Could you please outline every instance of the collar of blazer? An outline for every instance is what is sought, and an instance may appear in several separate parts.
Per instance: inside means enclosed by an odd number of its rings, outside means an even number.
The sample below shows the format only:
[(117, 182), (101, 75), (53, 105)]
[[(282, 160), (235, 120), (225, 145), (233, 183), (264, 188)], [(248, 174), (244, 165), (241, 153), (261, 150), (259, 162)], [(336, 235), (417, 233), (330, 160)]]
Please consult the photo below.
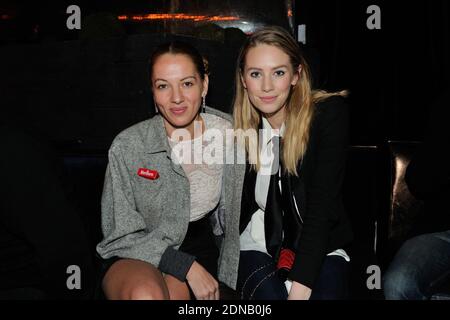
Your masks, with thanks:
[(149, 123), (147, 135), (145, 139), (145, 147), (146, 153), (153, 154), (157, 153), (166, 152), (169, 157), (171, 153), (164, 124), (163, 117), (158, 114), (149, 120)]

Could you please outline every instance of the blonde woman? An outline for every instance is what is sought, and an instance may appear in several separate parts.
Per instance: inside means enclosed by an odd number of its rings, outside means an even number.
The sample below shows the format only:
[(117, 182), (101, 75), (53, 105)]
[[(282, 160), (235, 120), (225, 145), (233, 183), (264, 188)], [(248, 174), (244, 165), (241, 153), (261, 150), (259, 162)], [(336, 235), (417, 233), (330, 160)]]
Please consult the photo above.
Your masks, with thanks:
[(352, 238), (351, 227), (345, 213), (341, 198), (348, 139), (348, 111), (342, 97), (347, 92), (331, 93), (312, 90), (309, 69), (297, 43), (285, 29), (277, 27), (265, 27), (249, 37), (239, 56), (236, 78), (236, 95), (234, 105), (234, 125), (238, 132), (259, 131), (257, 141), (246, 140), (248, 161), (242, 198), (240, 225), (240, 240), (241, 248), (238, 281), (238, 288), (243, 299), (344, 299), (347, 295), (347, 272), (350, 258), (345, 250)]

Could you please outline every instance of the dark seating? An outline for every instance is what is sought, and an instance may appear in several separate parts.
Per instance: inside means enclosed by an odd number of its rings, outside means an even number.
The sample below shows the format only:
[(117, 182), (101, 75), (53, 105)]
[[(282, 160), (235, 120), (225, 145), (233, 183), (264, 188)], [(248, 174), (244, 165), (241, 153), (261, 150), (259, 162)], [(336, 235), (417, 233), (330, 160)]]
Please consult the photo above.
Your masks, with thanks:
[[(349, 150), (349, 156), (344, 187), (344, 202), (354, 231), (354, 241), (348, 251), (351, 257), (350, 294), (350, 299), (382, 299), (381, 290), (369, 290), (365, 282), (368, 277), (367, 268), (372, 265), (380, 265), (382, 270), (386, 269), (396, 252), (407, 238), (412, 228), (414, 220), (419, 214), (423, 207), (423, 202), (415, 198), (409, 191), (404, 179), (406, 167), (419, 144), (418, 142), (401, 142), (390, 141), (387, 145), (387, 154), (383, 148), (375, 146), (352, 146)], [(82, 214), (88, 230), (93, 254), (95, 254), (95, 245), (101, 240), (100, 217), (100, 202), (104, 176), (107, 163), (107, 155), (102, 153), (90, 154), (65, 154), (63, 158), (66, 169), (67, 179), (72, 185), (73, 197)], [(224, 300), (239, 299), (237, 293), (221, 284), (221, 295)], [(432, 299), (446, 299), (450, 297), (444, 287), (442, 293), (435, 295)], [(450, 284), (446, 287), (450, 289)]]
[[(369, 290), (366, 285), (366, 280), (368, 276), (366, 272), (368, 266), (377, 264), (376, 249), (377, 220), (382, 206), (378, 202), (382, 182), (377, 168), (379, 152), (379, 148), (372, 146), (352, 146), (349, 151), (349, 159), (344, 188), (344, 201), (354, 230), (355, 240), (349, 251), (352, 260), (351, 265), (351, 286), (350, 291), (352, 299), (367, 299), (378, 298), (377, 291)], [(70, 183), (74, 202), (81, 213), (88, 231), (93, 255), (95, 255), (95, 246), (101, 240), (100, 215), (100, 203), (104, 176), (107, 164), (107, 155), (103, 153), (66, 153), (63, 157), (66, 174), (66, 180)], [(221, 295), (224, 300), (238, 299), (238, 293), (221, 284)]]
[[(424, 204), (410, 193), (404, 179), (406, 167), (419, 144), (415, 142), (396, 142), (392, 141), (387, 144), (387, 150), (376, 146), (352, 146), (349, 150), (349, 156), (344, 186), (344, 202), (354, 231), (354, 242), (348, 250), (351, 257), (350, 292), (350, 299), (382, 299), (382, 290), (370, 290), (367, 286), (366, 281), (368, 277), (367, 268), (372, 265), (380, 265), (382, 270), (386, 270), (395, 253), (410, 234), (414, 220), (419, 214)], [(95, 257), (95, 246), (102, 239), (100, 223), (100, 206), (103, 183), (107, 162), (107, 152), (71, 152), (61, 151), (65, 169), (65, 179), (69, 186), (70, 198), (81, 214), (89, 236), (91, 252)], [(221, 296), (223, 300), (239, 299), (238, 293), (221, 284)], [(443, 287), (441, 293), (434, 295), (433, 299), (450, 299), (450, 283)]]
[(100, 153), (72, 153), (63, 155), (63, 160), (65, 172), (65, 179), (70, 191), (70, 198), (80, 213), (88, 233), (89, 239), (93, 253), (95, 253), (95, 247), (97, 243), (101, 241), (102, 237), (101, 230), (101, 198), (103, 187), (104, 178), (108, 161), (106, 154)]
[(379, 290), (372, 290), (367, 287), (366, 281), (369, 276), (367, 273), (367, 267), (374, 265), (379, 265), (377, 254), (378, 248), (377, 238), (379, 221), (385, 206), (382, 200), (383, 196), (384, 178), (380, 171), (380, 148), (376, 146), (351, 146), (349, 150), (345, 180), (344, 181), (344, 204), (351, 223), (354, 236), (354, 240), (348, 249), (351, 260), (350, 285), (350, 299), (355, 300), (364, 299), (364, 300), (381, 298)]

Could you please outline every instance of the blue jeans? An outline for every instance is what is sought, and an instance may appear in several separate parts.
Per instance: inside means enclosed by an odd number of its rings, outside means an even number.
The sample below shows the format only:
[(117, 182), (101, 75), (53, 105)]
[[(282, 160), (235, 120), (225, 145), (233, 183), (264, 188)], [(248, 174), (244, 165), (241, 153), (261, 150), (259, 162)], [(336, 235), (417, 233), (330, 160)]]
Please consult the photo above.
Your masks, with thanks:
[[(288, 293), (283, 281), (278, 276), (275, 261), (267, 254), (256, 251), (241, 251), (240, 256), (238, 283), (238, 290), (241, 299), (248, 300), (286, 300), (288, 297)], [(324, 261), (321, 271), (312, 291), (311, 300), (340, 300), (348, 298), (348, 273), (349, 263), (343, 258), (339, 256), (327, 256)]]
[(449, 231), (438, 233), (421, 235), (406, 241), (397, 253), (389, 267), (383, 279), (384, 294), (387, 300), (425, 300), (430, 299), (442, 283), (450, 277), (450, 229)]

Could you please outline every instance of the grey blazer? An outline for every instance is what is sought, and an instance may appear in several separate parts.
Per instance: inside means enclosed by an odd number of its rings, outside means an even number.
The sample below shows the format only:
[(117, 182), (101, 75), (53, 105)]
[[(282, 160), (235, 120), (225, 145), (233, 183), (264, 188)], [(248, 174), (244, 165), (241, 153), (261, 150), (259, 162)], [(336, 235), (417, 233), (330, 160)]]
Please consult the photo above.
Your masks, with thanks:
[[(177, 250), (181, 244), (187, 231), (190, 215), (190, 186), (182, 167), (171, 160), (171, 152), (161, 115), (157, 115), (150, 119), (139, 123), (121, 132), (114, 140), (109, 151), (109, 161), (106, 173), (101, 204), (103, 240), (97, 245), (97, 251), (102, 258), (120, 257), (141, 260), (158, 267), (160, 271), (174, 276), (183, 281), (195, 257)], [(222, 194), (219, 206), (210, 218), (215, 232), (219, 239), (220, 253), (218, 265), (218, 276), (220, 281), (235, 289), (239, 259), (239, 219), (245, 164), (225, 164), (222, 185)], [(137, 174), (140, 168), (155, 170), (159, 173), (159, 178), (152, 180), (143, 178)], [(205, 112), (219, 116), (232, 122), (232, 116), (208, 107)]]

